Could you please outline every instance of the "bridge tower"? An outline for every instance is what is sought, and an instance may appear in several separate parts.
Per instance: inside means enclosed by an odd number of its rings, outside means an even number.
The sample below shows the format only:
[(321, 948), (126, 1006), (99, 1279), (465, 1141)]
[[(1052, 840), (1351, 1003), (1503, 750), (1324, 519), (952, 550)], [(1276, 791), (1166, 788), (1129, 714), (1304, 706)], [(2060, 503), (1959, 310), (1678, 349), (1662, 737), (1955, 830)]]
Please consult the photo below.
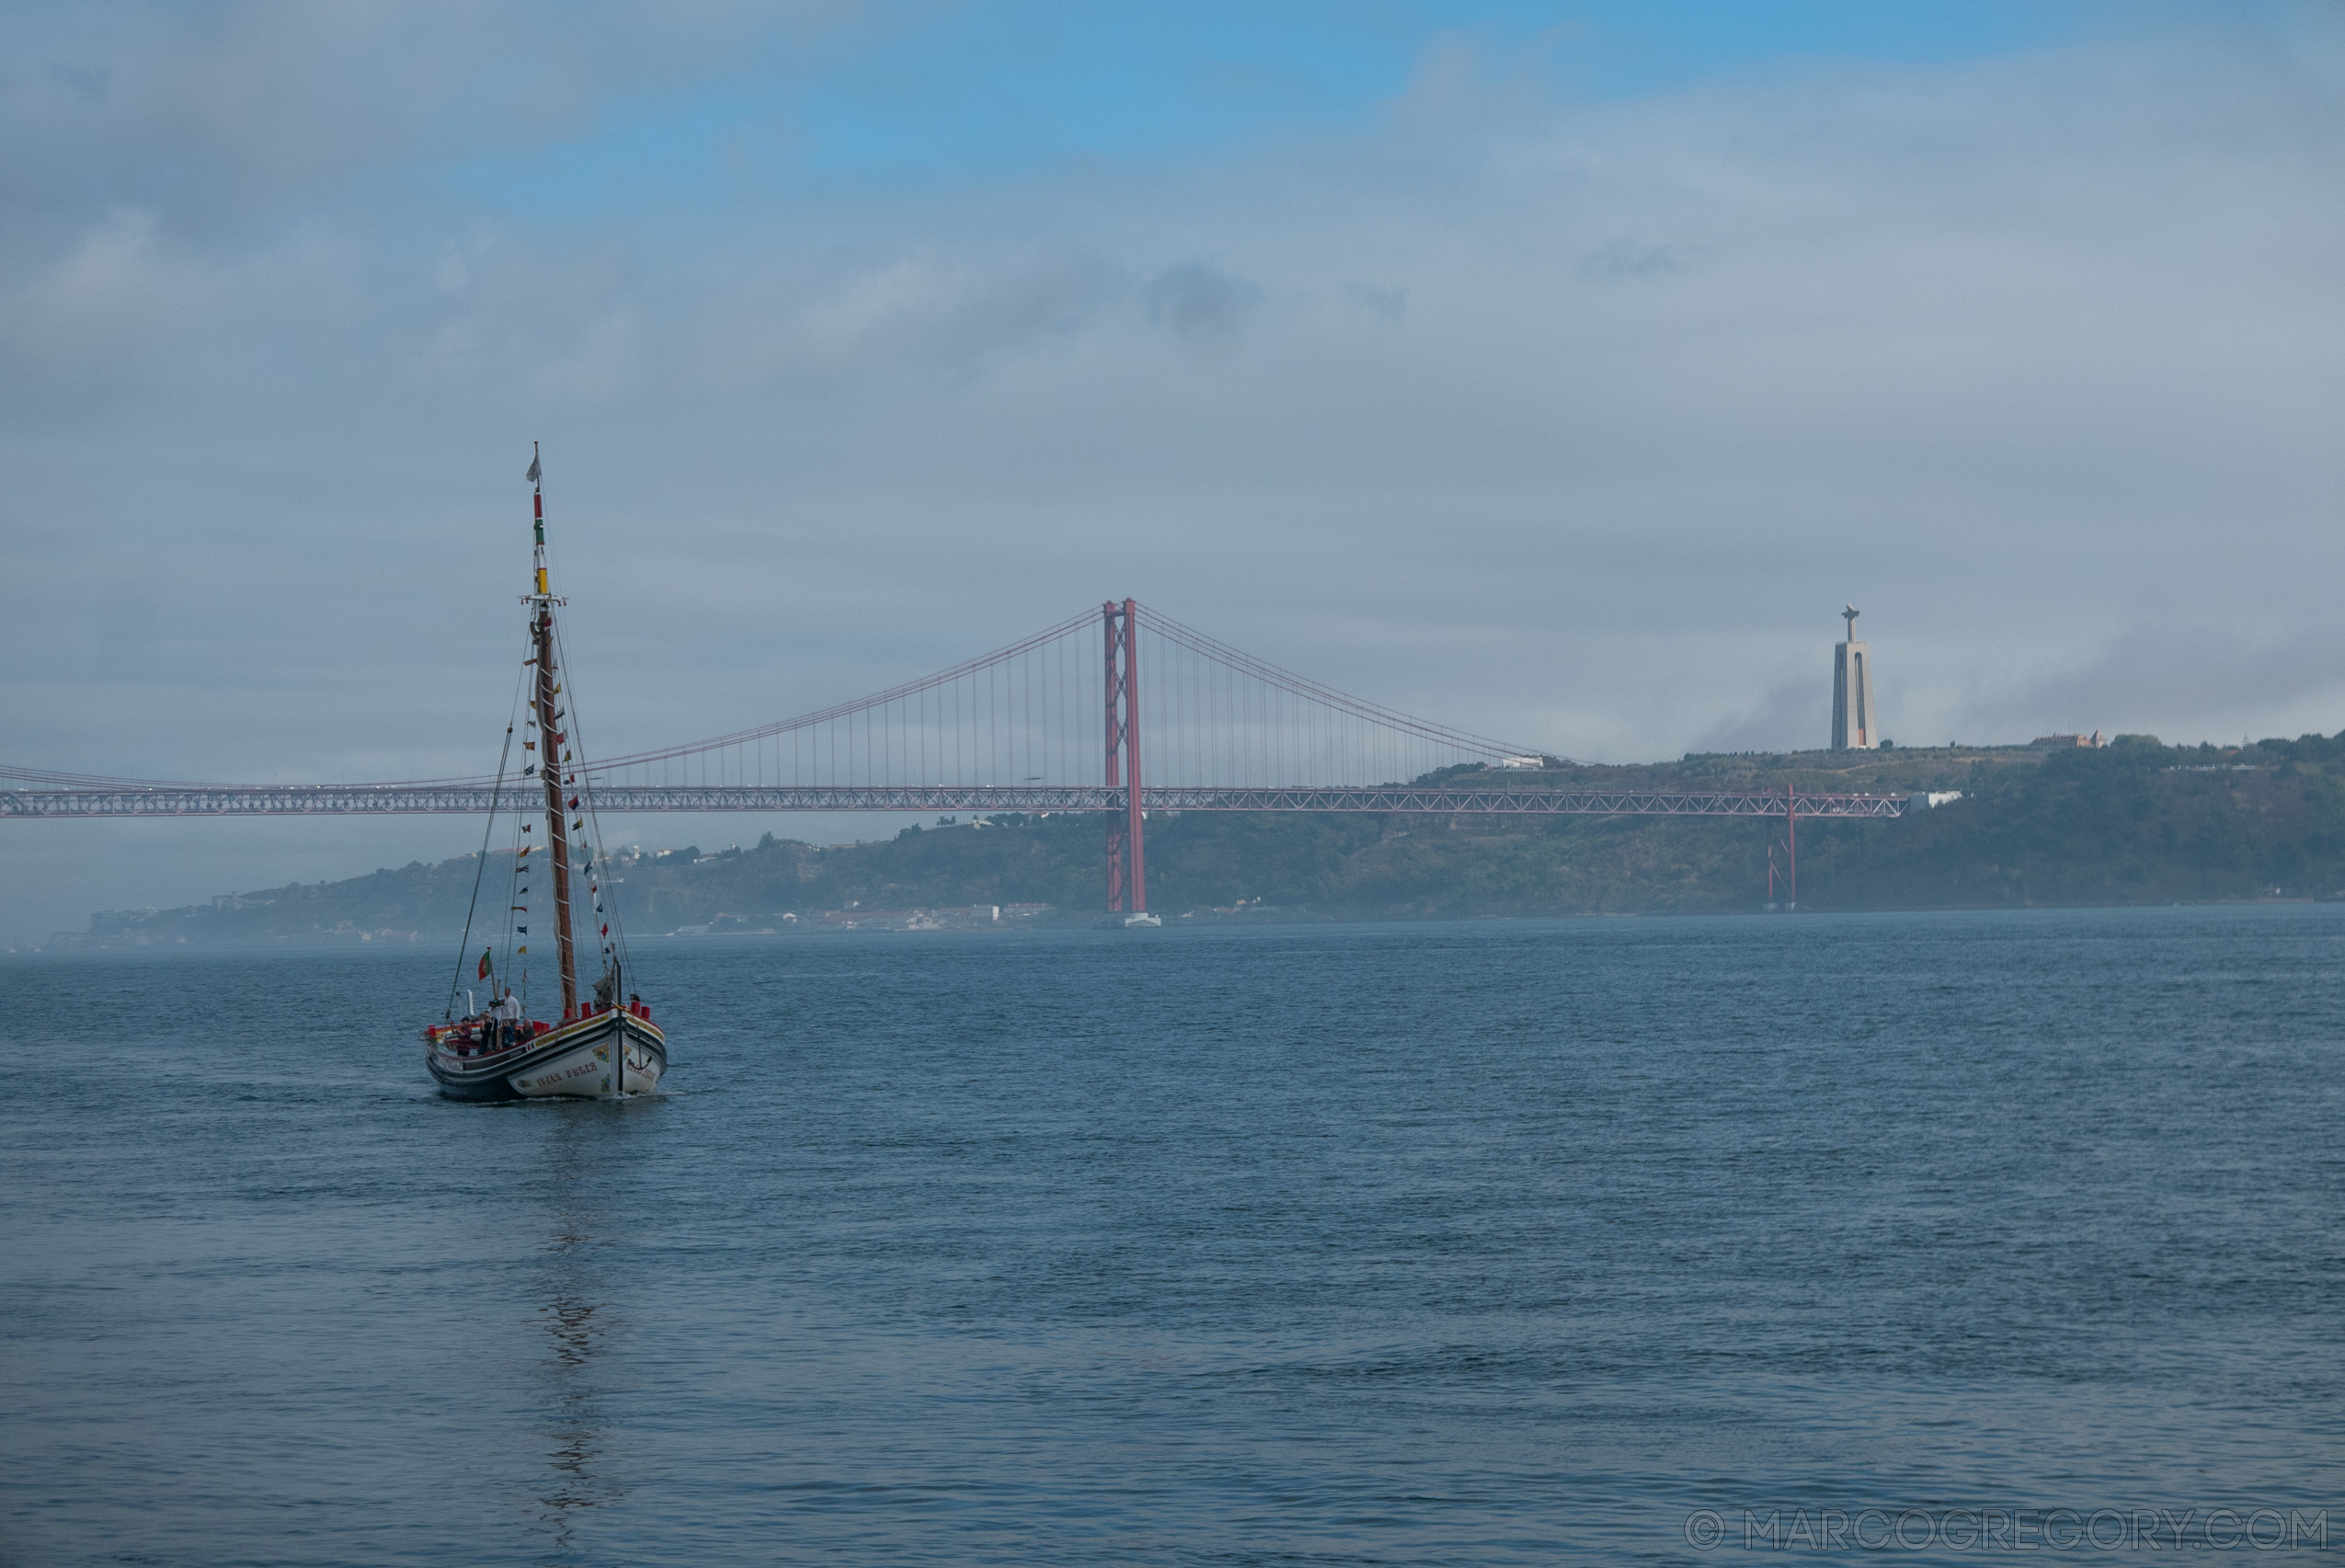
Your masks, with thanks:
[(1109, 912), (1123, 912), (1127, 895), (1132, 914), (1146, 911), (1138, 684), (1137, 673), (1137, 604), (1128, 598), (1120, 604), (1111, 601), (1103, 605), (1105, 648), (1105, 784), (1125, 790), (1125, 807), (1108, 812), (1106, 832), (1106, 907)]

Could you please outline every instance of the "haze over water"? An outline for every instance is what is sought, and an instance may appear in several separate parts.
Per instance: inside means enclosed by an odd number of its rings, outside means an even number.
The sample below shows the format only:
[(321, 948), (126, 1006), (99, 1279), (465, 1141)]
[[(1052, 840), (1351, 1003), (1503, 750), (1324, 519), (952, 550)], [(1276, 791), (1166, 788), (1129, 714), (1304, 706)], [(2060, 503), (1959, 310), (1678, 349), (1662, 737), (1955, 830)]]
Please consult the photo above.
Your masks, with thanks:
[(0, 1111), (6, 1353), (0, 1368), (0, 1561), (29, 1563), (1518, 1562), (1751, 1560), (1687, 1546), (1688, 1515), (1775, 1508), (2331, 1508), (2345, 1495), (2339, 974), (2345, 907), (2313, 907), (648, 943), (635, 975), (675, 1048), (666, 1091), (639, 1103), (465, 1107), (433, 1094), (414, 1033), (443, 996), (451, 956), (435, 950), (11, 961), (15, 1093)]

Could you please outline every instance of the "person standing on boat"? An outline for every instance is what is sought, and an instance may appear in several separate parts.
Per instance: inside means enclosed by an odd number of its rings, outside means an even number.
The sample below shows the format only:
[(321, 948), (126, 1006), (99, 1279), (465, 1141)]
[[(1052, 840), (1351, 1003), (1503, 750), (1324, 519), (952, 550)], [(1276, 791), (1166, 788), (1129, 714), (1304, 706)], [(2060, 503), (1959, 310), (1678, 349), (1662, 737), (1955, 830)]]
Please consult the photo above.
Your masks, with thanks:
[(512, 1043), (520, 1015), (520, 1007), (509, 986), (490, 1012), (498, 1023), (498, 1044), (509, 1045)]

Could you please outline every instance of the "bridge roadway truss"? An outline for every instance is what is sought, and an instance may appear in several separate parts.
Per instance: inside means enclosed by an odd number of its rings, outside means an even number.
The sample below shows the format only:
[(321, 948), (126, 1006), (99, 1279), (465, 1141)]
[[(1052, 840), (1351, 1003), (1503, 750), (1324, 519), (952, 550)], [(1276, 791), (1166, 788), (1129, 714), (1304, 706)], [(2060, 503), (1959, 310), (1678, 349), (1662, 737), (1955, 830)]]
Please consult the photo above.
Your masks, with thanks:
[[(1389, 786), (1142, 787), (1140, 805), (1149, 811), (1333, 812), (1549, 816), (1574, 815), (1786, 818), (1795, 800), (1798, 818), (1879, 819), (1903, 816), (1909, 799), (1904, 795), (1823, 794), (1392, 785)], [(180, 786), (0, 789), (0, 816), (26, 818), (402, 814), (471, 814), (532, 807), (533, 794), (467, 784), (332, 786)], [(687, 785), (592, 788), (593, 807), (605, 812), (1121, 812), (1127, 807), (1125, 789), (1102, 785)]]

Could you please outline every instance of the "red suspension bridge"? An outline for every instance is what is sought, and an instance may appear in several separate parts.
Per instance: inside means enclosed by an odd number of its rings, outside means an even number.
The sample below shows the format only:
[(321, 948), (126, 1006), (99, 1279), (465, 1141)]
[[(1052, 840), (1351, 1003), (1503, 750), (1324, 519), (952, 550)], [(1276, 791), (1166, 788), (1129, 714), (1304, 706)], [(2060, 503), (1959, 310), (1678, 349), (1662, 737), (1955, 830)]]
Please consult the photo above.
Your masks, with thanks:
[[(1145, 813), (1188, 811), (1739, 817), (1781, 820), (1790, 851), (1799, 818), (1887, 818), (1905, 810), (1905, 795), (1583, 789), (1557, 777), (1543, 753), (1388, 709), (1267, 663), (1129, 600), (1107, 602), (999, 650), (911, 682), (818, 712), (687, 745), (596, 758), (571, 720), (569, 769), (599, 811), (970, 811), (1097, 812), (1105, 818), (1107, 909), (1146, 910)], [(519, 807), (537, 789), (510, 774), (347, 784), (223, 784), (109, 777), (0, 765), (0, 818), (475, 813)]]

